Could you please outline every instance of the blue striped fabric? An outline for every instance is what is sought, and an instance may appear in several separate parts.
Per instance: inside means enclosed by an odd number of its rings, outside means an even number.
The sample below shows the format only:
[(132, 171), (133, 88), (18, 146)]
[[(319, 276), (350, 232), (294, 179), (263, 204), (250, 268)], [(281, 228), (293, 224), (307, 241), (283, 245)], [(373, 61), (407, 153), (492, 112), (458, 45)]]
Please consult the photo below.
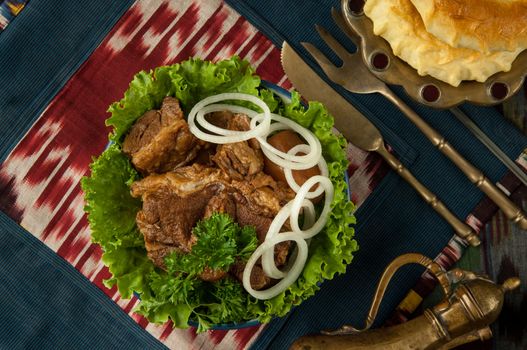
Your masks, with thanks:
[(0, 3), (0, 33), (6, 28), (9, 23), (13, 21), (16, 16), (18, 16), (25, 6), (28, 0), (2, 0)]
[(116, 304), (87, 279), (40, 241), (15, 223), (0, 211), (0, 290), (0, 349), (128, 349), (166, 349), (166, 347), (145, 331)]
[[(42, 244), (0, 213), (0, 328), (0, 348), (81, 348), (94, 349), (117, 348), (155, 348), (162, 347), (88, 281)], [(0, 35), (0, 119), (3, 127), (0, 131), (0, 162), (5, 157), (55, 95), (103, 38), (132, 1), (76, 1), (56, 0), (51, 7), (48, 1), (31, 0), (18, 17)], [(287, 317), (272, 323), (255, 344), (255, 348), (285, 349), (290, 342), (301, 334), (339, 326), (344, 323), (362, 324), (378, 277), (388, 262), (397, 255), (411, 251), (417, 251), (433, 257), (444, 247), (453, 234), (450, 227), (428, 208), (409, 186), (395, 174), (390, 173), (358, 212), (357, 238), (361, 248), (347, 274), (324, 284), (315, 297), (298, 307)], [(378, 95), (345, 95), (378, 126), (399, 157), (425, 185), (438, 194), (459, 217), (465, 216), (482, 197), (481, 193), (446, 159), (392, 106)], [(336, 32), (329, 15), (330, 7), (339, 5), (338, 1), (306, 1), (294, 0), (270, 2), (251, 0), (228, 0), (230, 4), (260, 29), (278, 45), (286, 38), (300, 52), (299, 41), (309, 41), (323, 47), (312, 26), (319, 23)], [(446, 136), (457, 149), (495, 181), (505, 173), (504, 167), (447, 112), (436, 111), (410, 103), (434, 127)], [(527, 140), (492, 108), (465, 106), (466, 110), (487, 134), (513, 158), (527, 145)], [(409, 267), (398, 274), (381, 308), (379, 321), (383, 320), (412, 286), (422, 270)], [(61, 298), (49, 298), (58, 294)]]
[[(427, 206), (411, 187), (392, 172), (385, 178), (356, 213), (358, 224), (355, 230), (360, 249), (345, 275), (324, 283), (315, 296), (303, 303), (286, 317), (272, 322), (253, 345), (253, 349), (286, 349), (298, 336), (326, 329), (334, 329), (346, 323), (361, 327), (364, 323), (376, 285), (385, 266), (398, 255), (410, 252), (418, 252), (433, 258), (446, 246), (453, 234), (452, 229), (431, 208)], [(378, 127), (399, 158), (425, 186), (437, 194), (458, 217), (464, 218), (483, 197), (482, 193), (445, 157), (392, 105), (378, 94), (361, 95), (345, 92), (342, 88), (334, 86)], [(335, 58), (316, 33), (314, 25), (319, 23), (353, 51), (354, 47), (333, 22), (330, 15), (331, 7), (340, 8), (340, 1), (334, 0), (309, 1), (293, 0), (270, 4), (257, 0), (226, 0), (230, 4), (279, 46), (286, 40), (324, 77), (323, 73), (299, 43), (305, 41), (313, 43), (329, 56)], [(431, 109), (414, 103), (400, 90), (395, 88), (396, 92), (433, 127), (444, 136), (457, 150), (495, 182), (506, 173), (506, 168), (456, 120), (450, 112)], [(462, 107), (489, 137), (514, 159), (527, 147), (527, 138), (515, 128), (493, 107), (478, 107), (467, 104)], [(408, 266), (397, 273), (382, 303), (376, 325), (382, 324), (416, 282), (424, 269)]]
[(0, 161), (3, 161), (16, 142), (22, 137), (54, 96), (97, 46), (120, 17), (133, 2), (132, 0), (116, 1), (76, 1), (54, 0), (51, 7), (49, 1), (31, 0), (13, 23), (0, 33), (0, 122), (10, 127), (0, 129)]
[[(163, 345), (142, 328), (100, 290), (70, 265), (37, 239), (0, 212), (0, 349), (165, 349)], [(0, 119), (2, 126), (0, 133), (0, 161), (2, 161), (68, 79), (92, 52), (132, 2), (131, 0), (114, 2), (102, 1), (74, 2), (62, 0), (55, 0), (52, 7), (48, 1), (32, 0), (13, 22), (0, 33)]]

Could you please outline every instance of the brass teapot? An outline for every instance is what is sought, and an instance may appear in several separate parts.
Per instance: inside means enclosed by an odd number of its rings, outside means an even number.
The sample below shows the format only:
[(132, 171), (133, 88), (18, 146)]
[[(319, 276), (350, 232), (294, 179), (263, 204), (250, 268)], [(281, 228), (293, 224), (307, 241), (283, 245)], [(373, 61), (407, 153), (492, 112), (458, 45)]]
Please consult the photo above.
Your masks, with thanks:
[[(501, 312), (505, 293), (518, 287), (521, 281), (517, 278), (509, 278), (501, 286), (482, 276), (456, 268), (446, 272), (436, 263), (421, 254), (409, 253), (400, 256), (392, 261), (385, 270), (377, 287), (364, 329), (357, 329), (351, 326), (344, 326), (338, 330), (316, 335), (307, 335), (296, 340), (290, 348), (294, 350), (325, 350), (396, 349), (412, 349), (416, 350), (449, 349), (473, 341), (490, 339), (492, 335), (489, 325), (495, 321)], [(368, 330), (372, 325), (389, 282), (399, 267), (411, 263), (415, 263), (425, 266), (439, 281), (445, 296), (442, 301), (430, 309), (426, 309), (422, 315), (403, 324), (379, 329)]]

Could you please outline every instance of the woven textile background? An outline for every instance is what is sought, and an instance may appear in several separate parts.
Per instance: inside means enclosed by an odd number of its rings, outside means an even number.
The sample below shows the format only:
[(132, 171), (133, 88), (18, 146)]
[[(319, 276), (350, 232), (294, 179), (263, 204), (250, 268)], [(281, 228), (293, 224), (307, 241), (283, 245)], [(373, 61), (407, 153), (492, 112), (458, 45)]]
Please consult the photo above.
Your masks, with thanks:
[(115, 288), (108, 290), (101, 282), (111, 275), (102, 263), (100, 247), (91, 243), (88, 225), (83, 210), (84, 202), (79, 183), (81, 177), (88, 174), (88, 165), (94, 155), (100, 154), (106, 145), (109, 129), (104, 126), (104, 121), (108, 116), (107, 109), (110, 103), (121, 98), (134, 74), (139, 71), (197, 56), (213, 60), (237, 54), (249, 60), (263, 78), (289, 88), (282, 71), (275, 69), (280, 65), (278, 49), (234, 11), (220, 1), (180, 1), (142, 0), (136, 2), (119, 21), (99, 46), (61, 90), (0, 167), (0, 208), (25, 229), (38, 238), (101, 289), (142, 327), (171, 348), (211, 348), (217, 345), (223, 348), (245, 347), (258, 333), (259, 326), (231, 332), (217, 331), (196, 335), (194, 327), (187, 330), (173, 330), (171, 323), (160, 326), (151, 324), (132, 312), (139, 300), (121, 300)]
[[(101, 281), (111, 276), (101, 260), (102, 252), (99, 246), (90, 242), (89, 228), (83, 211), (84, 201), (78, 181), (89, 172), (88, 165), (93, 157), (102, 152), (106, 145), (109, 129), (104, 126), (104, 121), (108, 116), (107, 109), (110, 103), (121, 98), (135, 73), (195, 56), (210, 60), (221, 59), (235, 54), (249, 60), (262, 78), (275, 83), (287, 89), (291, 87), (280, 68), (279, 49), (238, 14), (220, 1), (210, 1), (205, 4), (195, 1), (174, 2), (157, 0), (142, 0), (135, 3), (123, 16), (97, 48), (53, 99), (28, 132), (18, 143), (0, 167), (0, 209), (68, 262), (103, 291), (143, 328), (171, 348), (245, 348), (259, 334), (260, 326), (233, 331), (214, 331), (197, 335), (194, 328), (175, 331), (170, 323), (161, 326), (153, 324), (132, 312), (139, 300), (122, 300), (115, 289), (108, 290)], [(350, 146), (354, 187), (354, 200), (360, 204), (366, 197), (385, 172), (378, 158)]]
[[(64, 47), (48, 42), (46, 51), (31, 55), (30, 46), (38, 46), (37, 41), (19, 47), (27, 49), (1, 55), (0, 60), (7, 68), (5, 61), (36, 65), (41, 60), (62, 60), (67, 63), (53, 72), (53, 81), (42, 83), (48, 70), (35, 77), (34, 90), (19, 91), (14, 87), (11, 100), (0, 101), (0, 116), (10, 124), (0, 132), (0, 159), (6, 159), (0, 166), (0, 198), (1, 222), (18, 224), (23, 228), (11, 229), (10, 234), (28, 234), (44, 244), (99, 289), (123, 311), (119, 321), (124, 315), (170, 349), (239, 349), (251, 347), (279, 346), (284, 318), (266, 328), (259, 326), (230, 331), (212, 331), (198, 335), (192, 327), (187, 330), (173, 329), (171, 324), (155, 325), (132, 312), (139, 300), (122, 300), (114, 287), (110, 291), (101, 282), (111, 276), (101, 260), (102, 250), (90, 242), (90, 234), (83, 208), (84, 202), (78, 182), (88, 171), (90, 160), (105, 148), (109, 129), (104, 126), (109, 104), (121, 98), (134, 73), (161, 65), (174, 63), (192, 56), (216, 60), (236, 54), (250, 61), (262, 78), (287, 89), (292, 88), (281, 68), (276, 34), (279, 23), (264, 23), (258, 12), (245, 12), (236, 2), (185, 0), (138, 0), (130, 7), (125, 3), (108, 5), (108, 18), (101, 15), (100, 26), (76, 29), (74, 12), (62, 19), (70, 22), (70, 41), (62, 44), (71, 46), (71, 62), (60, 55), (67, 51)], [(363, 286), (348, 285), (361, 299), (346, 301), (341, 312), (335, 309), (324, 310), (339, 316), (332, 321), (338, 323), (348, 316), (354, 320), (362, 320), (379, 273), (392, 256), (416, 246), (446, 267), (452, 265), (460, 258), (465, 246), (428, 207), (424, 207), (415, 193), (374, 154), (363, 152), (350, 145), (350, 185), (361, 223), (357, 236), (363, 254), (356, 271), (358, 280), (368, 284)], [(436, 190), (441, 190), (441, 183), (422, 162), (432, 158), (428, 149), (420, 149), (421, 136), (413, 138), (411, 129), (398, 121), (398, 111), (376, 97), (354, 97), (354, 101), (380, 126), (395, 154), (420, 174)], [(429, 276), (420, 277), (422, 270), (413, 270), (397, 281), (401, 288), (391, 292), (382, 308), (382, 318), (397, 322), (405, 320), (435, 285)], [(457, 212), (479, 231), (497, 210), (457, 176), (450, 184), (468, 192), (455, 191), (448, 197)], [(2, 6), (15, 1), (0, 1), (0, 40), (8, 38), (15, 42), (14, 33), (24, 30), (18, 24), (29, 25), (29, 16), (59, 16), (59, 10), (40, 11), (45, 1), (33, 0), (22, 10), (22, 4), (13, 11), (21, 18), (9, 17), (9, 26), (2, 24)], [(499, 114), (467, 107), (468, 112), (481, 117), (482, 125), (498, 142), (505, 142), (500, 132), (512, 130), (497, 119), (486, 121), (485, 116), (495, 118)], [(493, 179), (498, 180), (518, 196), (525, 196), (516, 182), (510, 180), (495, 159), (489, 159), (487, 166)], [(312, 24), (295, 17), (284, 25), (295, 39), (302, 35), (314, 40)], [(467, 134), (443, 114), (438, 115), (422, 110), (428, 116), (445, 118), (437, 125), (454, 140), (463, 140)], [(489, 230), (483, 231), (492, 242), (505, 242), (504, 220), (498, 215)], [(399, 213), (393, 201), (422, 209), (423, 218), (406, 218)], [(511, 141), (504, 145), (508, 153), (518, 156), (523, 140), (511, 132)], [(483, 147), (468, 143), (459, 145), (477, 162)], [(412, 230), (402, 230), (410, 224), (418, 231), (431, 226), (442, 234), (417, 236)], [(329, 16), (329, 1), (324, 1), (324, 12), (311, 12), (312, 21)], [(346, 281), (343, 277), (327, 287), (325, 293), (341, 290)], [(17, 108), (24, 93), (34, 97), (27, 108)], [(267, 14), (279, 11), (282, 6), (291, 6), (296, 2), (284, 2), (279, 6), (267, 6)], [(309, 12), (317, 2), (306, 2), (303, 11)], [(373, 261), (374, 247), (384, 252)], [(444, 172), (445, 178), (456, 170), (447, 166)], [(353, 306), (359, 311), (351, 315), (345, 312)], [(494, 271), (494, 264), (486, 265), (486, 271)], [(482, 259), (491, 257), (489, 245), (484, 245), (489, 250)], [(296, 322), (302, 321), (302, 313), (296, 313)], [(468, 203), (457, 203), (464, 196), (468, 197)], [(73, 33), (86, 35), (81, 41)], [(527, 167), (524, 155), (518, 160)], [(56, 23), (50, 23), (46, 30), (52, 30)], [(112, 16), (120, 19), (111, 26)], [(24, 129), (19, 123), (31, 121)], [(400, 123), (403, 130), (391, 125)], [(147, 336), (134, 338), (149, 341)], [(108, 305), (96, 298), (102, 307)], [(108, 33), (102, 24), (112, 29)], [(472, 211), (477, 202), (483, 203)], [(444, 160), (436, 162), (443, 167)], [(16, 125), (17, 134), (11, 132)], [(400, 243), (395, 233), (401, 235)], [(516, 269), (524, 273), (521, 266)]]

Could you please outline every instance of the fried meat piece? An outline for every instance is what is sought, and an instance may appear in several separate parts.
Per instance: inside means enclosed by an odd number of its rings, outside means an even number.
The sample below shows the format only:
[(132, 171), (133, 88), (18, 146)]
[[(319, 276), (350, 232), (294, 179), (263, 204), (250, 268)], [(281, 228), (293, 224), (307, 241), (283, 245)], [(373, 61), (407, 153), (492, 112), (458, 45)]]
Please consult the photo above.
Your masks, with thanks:
[(140, 197), (147, 193), (160, 190), (173, 192), (182, 197), (186, 197), (198, 190), (202, 189), (207, 185), (215, 183), (230, 184), (231, 180), (220, 169), (208, 167), (198, 164), (179, 168), (173, 171), (162, 174), (153, 174), (133, 183), (131, 187), (131, 194), (135, 197)]
[[(254, 226), (260, 243), (264, 241), (270, 225), (281, 207), (281, 203), (291, 196), (286, 192), (277, 191), (278, 186), (273, 179), (263, 174), (255, 176), (248, 181), (233, 181), (220, 169), (207, 167), (199, 164), (194, 164), (163, 174), (150, 175), (132, 184), (131, 192), (134, 197), (141, 197), (143, 201), (143, 208), (137, 215), (137, 224), (144, 237), (149, 258), (159, 267), (164, 268), (163, 260), (166, 255), (174, 251), (189, 253), (196, 239), (191, 230), (200, 219), (210, 217), (214, 212), (227, 213), (242, 227), (247, 225)], [(291, 244), (290, 242), (282, 242), (275, 247), (275, 262), (277, 266), (282, 266), (286, 263)], [(222, 271), (207, 269), (200, 278), (211, 282), (224, 275)], [(268, 285), (268, 278), (263, 282), (262, 277), (254, 276), (255, 285)]]
[(143, 116), (139, 118), (131, 128), (123, 143), (123, 152), (131, 156), (152, 141), (157, 134), (164, 128), (174, 123), (178, 120), (183, 120), (183, 113), (179, 107), (179, 103), (177, 99), (170, 97), (166, 97), (163, 101), (161, 110), (148, 110)]
[(132, 196), (141, 198), (143, 202), (143, 207), (138, 213), (136, 219), (137, 224), (145, 240), (145, 245), (150, 256), (152, 250), (160, 250), (156, 255), (156, 260), (152, 259), (157, 266), (164, 267), (160, 262), (169, 253), (175, 249), (159, 249), (158, 244), (166, 245), (176, 248), (182, 252), (189, 252), (196, 239), (192, 234), (192, 228), (196, 225), (197, 221), (203, 218), (212, 198), (224, 191), (230, 180), (219, 169), (209, 168), (196, 164), (192, 166), (180, 168), (173, 172), (151, 175), (133, 183), (131, 187)]
[[(254, 265), (250, 278), (251, 287), (256, 290), (260, 290), (270, 285), (272, 281), (263, 271), (262, 267), (258, 265)], [(241, 283), (243, 279), (243, 275), (245, 264), (241, 262), (235, 262), (231, 267), (229, 272), (237, 278)]]
[(173, 192), (163, 191), (158, 191), (146, 194), (143, 198), (143, 208), (138, 213), (136, 219), (139, 228), (145, 237), (145, 241), (156, 242), (175, 246), (188, 253), (195, 241), (195, 237), (192, 234), (192, 229), (203, 216), (205, 212), (205, 208), (209, 202), (221, 189), (220, 184), (211, 184), (204, 188), (193, 193), (191, 197), (182, 197)]
[[(264, 164), (263, 161), (263, 155), (257, 142), (252, 140), (233, 143), (218, 145), (216, 153), (212, 158), (215, 163), (233, 179), (242, 180), (247, 177), (262, 172)], [(246, 115), (240, 114), (233, 114), (227, 123), (227, 129), (237, 131), (245, 131), (250, 129), (249, 119)]]
[(174, 123), (160, 130), (151, 142), (132, 155), (132, 162), (136, 168), (144, 174), (161, 173), (176, 169), (187, 164), (196, 157), (201, 146), (199, 141), (190, 131), (188, 125), (185, 120), (179, 120)]
[[(270, 226), (274, 218), (274, 215), (269, 215), (262, 207), (255, 204), (239, 193), (234, 193), (234, 197), (236, 200), (236, 219), (240, 226), (250, 225), (255, 227), (256, 232), (259, 243), (263, 243)], [(276, 245), (274, 250), (275, 264), (278, 266), (282, 266), (286, 263), (291, 245), (291, 241), (285, 241)]]
[(172, 170), (187, 164), (196, 157), (199, 151), (205, 144), (191, 134), (188, 125), (184, 119), (178, 100), (172, 97), (165, 97), (160, 110), (152, 110), (147, 112), (132, 126), (123, 143), (123, 152), (130, 156), (135, 167), (144, 174), (161, 173)]
[(232, 196), (232, 189), (228, 188), (217, 195), (211, 198), (205, 209), (204, 218), (208, 218), (214, 213), (224, 213), (228, 215), (233, 219), (237, 218), (236, 217), (236, 204)]

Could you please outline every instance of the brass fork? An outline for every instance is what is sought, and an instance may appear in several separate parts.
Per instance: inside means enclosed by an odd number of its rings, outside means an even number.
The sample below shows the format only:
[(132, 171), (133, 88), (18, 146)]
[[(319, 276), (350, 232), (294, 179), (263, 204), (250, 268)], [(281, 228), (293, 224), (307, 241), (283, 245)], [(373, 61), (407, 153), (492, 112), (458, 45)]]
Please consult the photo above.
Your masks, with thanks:
[[(469, 162), (448, 143), (445, 138), (430, 126), (414, 111), (407, 105), (382, 81), (371, 72), (363, 62), (360, 54), (349, 52), (328, 32), (317, 24), (316, 28), (320, 36), (342, 61), (342, 66), (337, 67), (313, 45), (309, 43), (302, 44), (332, 81), (355, 93), (380, 93), (399, 108), (404, 114), (430, 141), (437, 149), (447, 157), (466, 175), (468, 179), (496, 203), (506, 216), (524, 230), (527, 230), (527, 218), (520, 208), (516, 205), (500, 190), (478, 169)], [(349, 28), (340, 13), (333, 8), (332, 17), (339, 27), (356, 45), (360, 45), (358, 38)]]

